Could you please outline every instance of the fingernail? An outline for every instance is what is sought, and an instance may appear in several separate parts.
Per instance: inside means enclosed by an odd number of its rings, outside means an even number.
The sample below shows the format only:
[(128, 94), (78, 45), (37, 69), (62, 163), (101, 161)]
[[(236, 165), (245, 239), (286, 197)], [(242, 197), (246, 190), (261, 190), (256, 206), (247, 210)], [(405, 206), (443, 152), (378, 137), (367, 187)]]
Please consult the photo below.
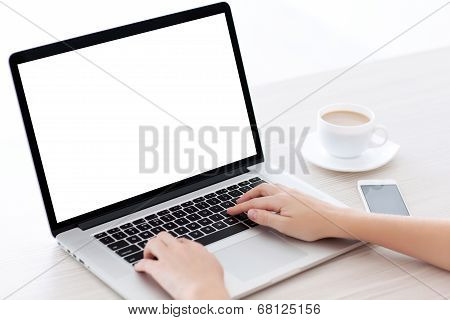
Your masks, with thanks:
[(247, 214), (249, 218), (253, 220), (255, 217), (256, 219), (256, 210), (252, 209), (250, 209)]

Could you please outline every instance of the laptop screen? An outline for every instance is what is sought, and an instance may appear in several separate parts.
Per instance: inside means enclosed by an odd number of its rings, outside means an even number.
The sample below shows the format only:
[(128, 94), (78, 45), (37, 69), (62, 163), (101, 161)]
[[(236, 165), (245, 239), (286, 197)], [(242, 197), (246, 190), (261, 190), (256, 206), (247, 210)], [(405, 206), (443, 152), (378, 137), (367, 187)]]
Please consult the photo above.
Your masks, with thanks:
[(225, 15), (219, 14), (188, 22), (20, 64), (19, 70), (57, 222), (66, 220), (251, 156), (256, 155), (255, 143), (250, 130), (246, 130), (250, 124)]

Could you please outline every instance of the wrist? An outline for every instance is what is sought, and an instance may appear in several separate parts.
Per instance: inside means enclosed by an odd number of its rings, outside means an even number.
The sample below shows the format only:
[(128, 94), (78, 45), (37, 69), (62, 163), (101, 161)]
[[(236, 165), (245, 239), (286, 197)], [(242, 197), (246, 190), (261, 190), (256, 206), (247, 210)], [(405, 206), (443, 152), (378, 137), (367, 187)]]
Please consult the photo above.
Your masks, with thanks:
[(357, 239), (358, 227), (360, 220), (365, 218), (365, 215), (358, 212), (349, 208), (338, 208), (327, 213), (327, 217), (331, 225), (329, 237), (351, 239)]

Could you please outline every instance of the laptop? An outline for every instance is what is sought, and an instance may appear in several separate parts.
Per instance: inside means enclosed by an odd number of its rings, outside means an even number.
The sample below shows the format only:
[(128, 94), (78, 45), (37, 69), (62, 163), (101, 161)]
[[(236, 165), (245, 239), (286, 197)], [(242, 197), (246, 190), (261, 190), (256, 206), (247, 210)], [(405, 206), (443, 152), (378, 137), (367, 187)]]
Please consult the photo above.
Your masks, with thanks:
[[(123, 297), (129, 299), (165, 299), (169, 296), (149, 276), (135, 272), (133, 265), (142, 258), (143, 248), (148, 240), (165, 229), (175, 237), (184, 237), (203, 244), (217, 257), (224, 267), (226, 285), (232, 298), (239, 298), (352, 249), (360, 243), (343, 240), (324, 240), (309, 244), (284, 236), (251, 222), (244, 213), (233, 218), (225, 212), (245, 192), (264, 182), (280, 181), (288, 176), (265, 173), (261, 169), (264, 158), (230, 8), (225, 2), (211, 5), (83, 36), (15, 53), (10, 58), (11, 71), (51, 231), (60, 247)], [(292, 179), (281, 181), (318, 197), (335, 201), (307, 184)], [(241, 135), (236, 139), (220, 133), (234, 127)], [(199, 157), (199, 161), (189, 158), (190, 153), (183, 149), (184, 143)], [(212, 140), (205, 141), (207, 134), (196, 136), (202, 130), (211, 131)]]

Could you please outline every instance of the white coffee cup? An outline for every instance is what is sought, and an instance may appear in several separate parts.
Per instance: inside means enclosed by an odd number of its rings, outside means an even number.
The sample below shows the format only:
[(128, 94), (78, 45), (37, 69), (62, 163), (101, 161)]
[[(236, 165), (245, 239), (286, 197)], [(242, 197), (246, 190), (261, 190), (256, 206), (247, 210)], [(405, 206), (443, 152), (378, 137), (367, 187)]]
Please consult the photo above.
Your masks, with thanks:
[[(361, 105), (341, 103), (325, 106), (318, 111), (317, 128), (319, 140), (326, 151), (333, 156), (340, 158), (354, 158), (359, 156), (369, 148), (375, 148), (380, 147), (388, 141), (388, 133), (386, 127), (375, 124), (375, 114), (368, 108)], [(364, 121), (351, 123), (344, 121), (336, 121), (332, 123), (330, 117), (333, 115), (341, 116), (341, 118), (347, 114), (351, 116), (360, 115)], [(374, 139), (375, 133), (380, 133), (381, 135), (377, 134), (377, 140)], [(324, 115), (329, 120), (329, 121), (324, 120)]]

